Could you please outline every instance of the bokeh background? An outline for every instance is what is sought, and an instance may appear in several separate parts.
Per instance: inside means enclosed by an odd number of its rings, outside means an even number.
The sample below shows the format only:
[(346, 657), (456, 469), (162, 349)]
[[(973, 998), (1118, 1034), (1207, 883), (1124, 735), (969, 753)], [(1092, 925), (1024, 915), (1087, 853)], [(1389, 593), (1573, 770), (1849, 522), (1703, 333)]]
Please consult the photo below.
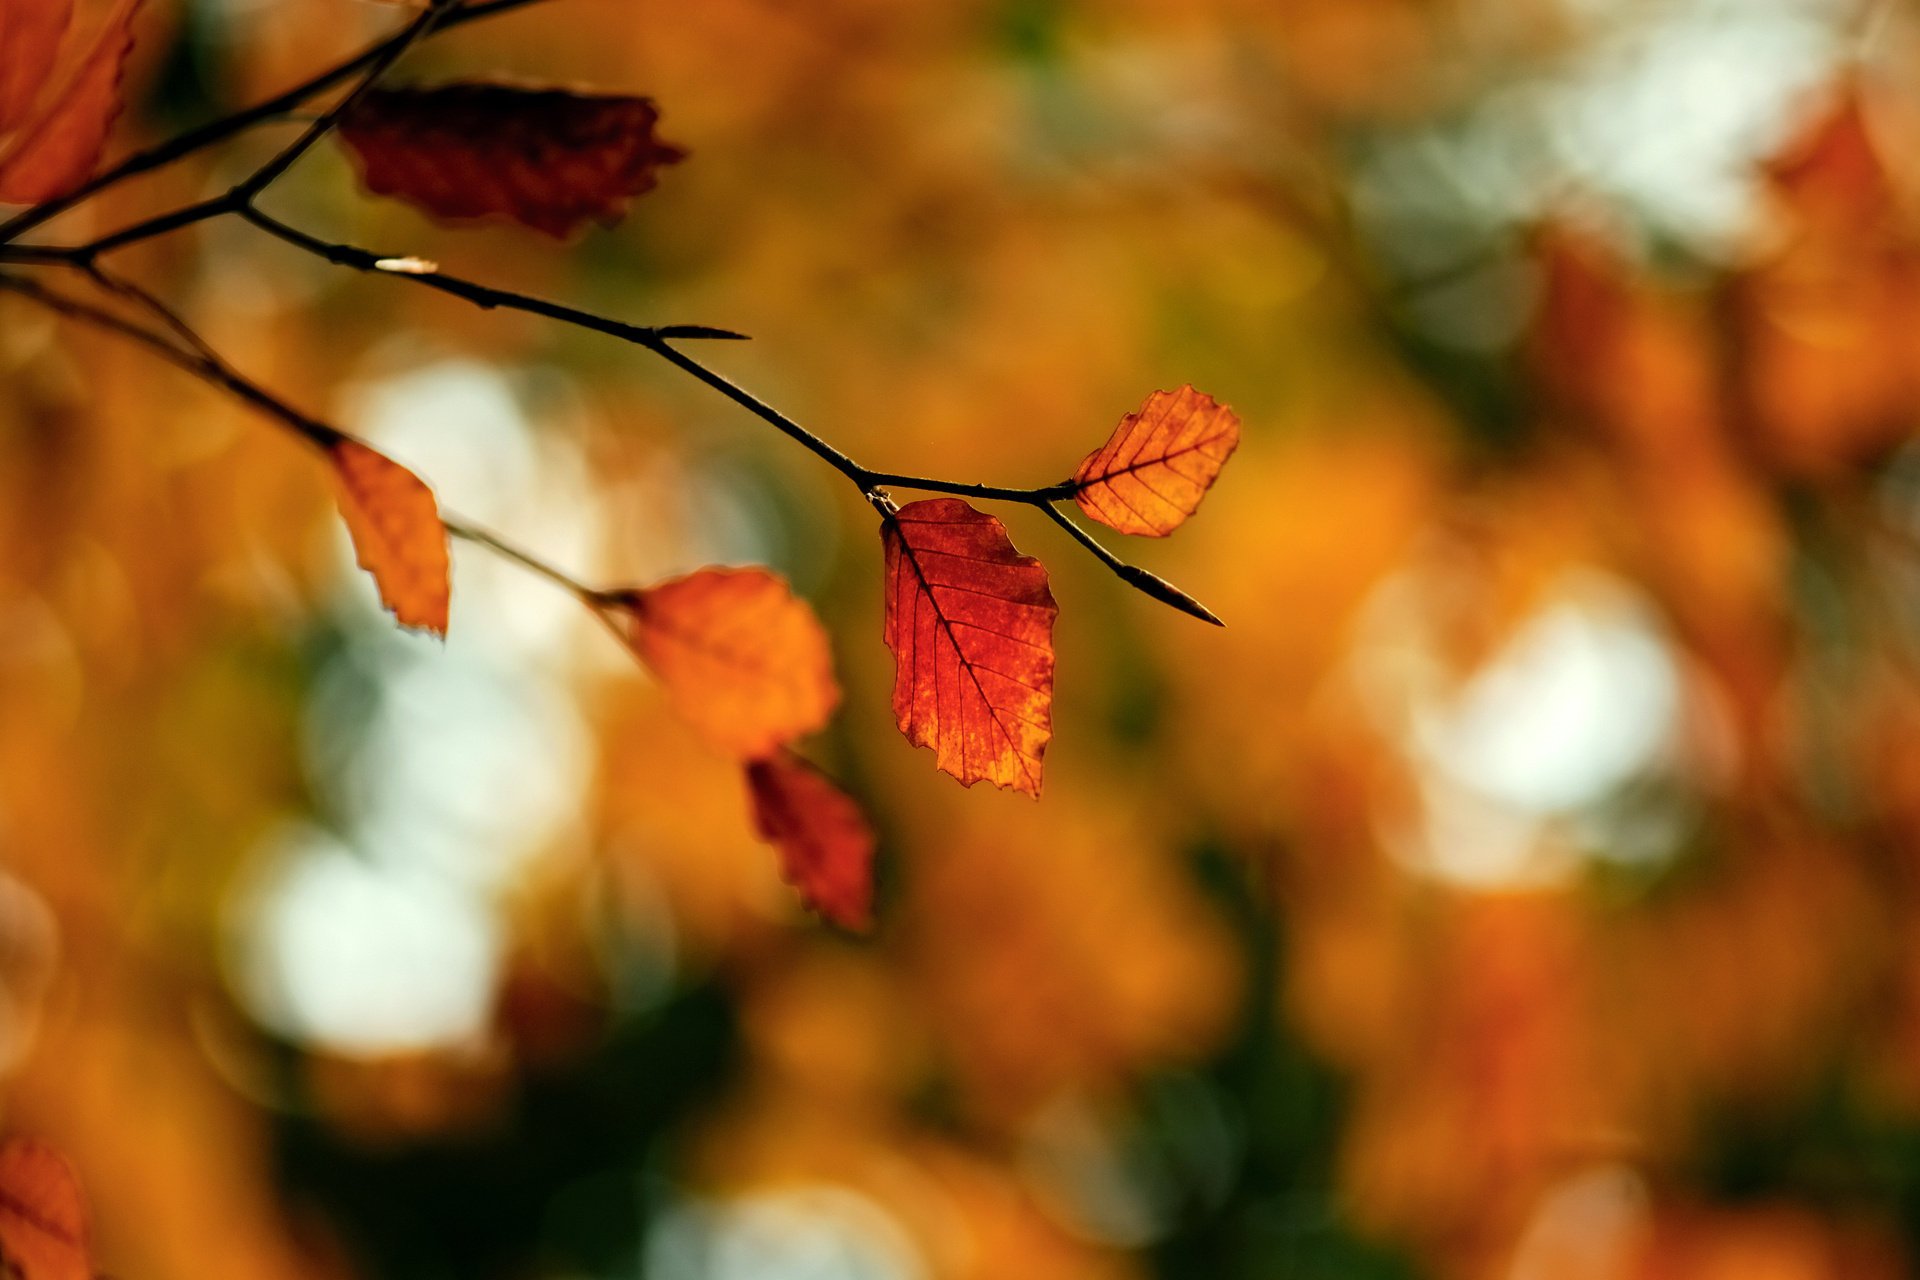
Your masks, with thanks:
[[(1227, 618), (1217, 632), (1129, 592), (1030, 511), (1004, 513), (1018, 545), (1049, 563), (1060, 603), (1057, 726), (1043, 801), (956, 787), (891, 728), (874, 517), (838, 475), (644, 351), (317, 264), (241, 225), (212, 224), (124, 256), (248, 372), (414, 466), (447, 505), (597, 582), (647, 581), (709, 563), (769, 562), (816, 604), (832, 631), (847, 704), (809, 751), (861, 797), (883, 835), (878, 928), (853, 939), (805, 918), (750, 831), (737, 769), (697, 745), (621, 647), (558, 592), (462, 545), (446, 644), (397, 632), (352, 564), (319, 458), (176, 371), (10, 301), (0, 307), (0, 1125), (58, 1142), (89, 1186), (101, 1268), (119, 1280), (1394, 1278), (1857, 1280), (1913, 1274), (1920, 1246), (1920, 220), (1920, 25), (1908, 6), (1817, 0), (705, 0), (694, 6), (559, 0), (434, 40), (398, 79), (496, 74), (652, 94), (688, 159), (618, 228), (563, 246), (511, 228), (446, 229), (360, 193), (337, 151), (316, 152), (267, 202), (304, 228), (641, 322), (718, 323), (755, 337), (702, 355), (873, 467), (1016, 485), (1058, 480), (1152, 389), (1192, 382), (1238, 408), (1246, 441), (1198, 516), (1170, 540), (1121, 548)], [(151, 0), (120, 144), (127, 147), (280, 89), (394, 24), (394, 8), (352, 0)], [(127, 188), (60, 229), (76, 238), (227, 186), (283, 140), (285, 124)]]

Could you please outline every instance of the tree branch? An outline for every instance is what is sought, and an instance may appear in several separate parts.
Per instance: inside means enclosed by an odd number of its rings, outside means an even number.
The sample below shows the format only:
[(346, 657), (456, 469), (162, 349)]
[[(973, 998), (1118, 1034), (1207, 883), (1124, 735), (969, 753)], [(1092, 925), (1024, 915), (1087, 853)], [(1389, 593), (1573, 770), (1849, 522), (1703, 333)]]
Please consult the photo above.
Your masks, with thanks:
[(455, 0), (429, 0), (428, 7), (380, 49), (366, 66), (347, 93), (310, 123), (296, 139), (234, 188), (232, 195), (243, 207), (281, 176), (332, 129), (340, 118), (369, 91), (377, 80), (452, 11)]
[[(353, 436), (304, 414), (234, 370), (182, 318), (141, 287), (90, 266), (83, 269), (104, 288), (138, 302), (193, 349), (187, 350), (165, 336), (105, 309), (11, 273), (0, 273), (0, 289), (29, 299), (62, 316), (125, 337), (185, 371), (235, 395), (299, 437), (324, 450)], [(561, 587), (596, 611), (609, 592), (587, 586), (524, 549), (464, 519), (443, 513), (440, 521), (450, 537), (473, 543)]]
[[(345, 437), (341, 432), (298, 411), (242, 375), (217, 357), (185, 349), (163, 335), (107, 310), (16, 275), (0, 274), (0, 287), (28, 298), (62, 315), (120, 335), (143, 345), (159, 357), (237, 396), (320, 448), (326, 448)], [(176, 325), (185, 330), (184, 323), (175, 318)]]
[(239, 216), (276, 238), (330, 262), (364, 272), (406, 280), (462, 298), (482, 308), (510, 309), (536, 314), (616, 337), (647, 349), (787, 435), (847, 477), (884, 516), (891, 507), (880, 491), (889, 486), (1032, 505), (1045, 511), (1123, 581), (1151, 597), (1216, 626), (1225, 624), (1197, 600), (1158, 576), (1122, 561), (1056, 510), (1052, 503), (1073, 496), (1077, 487), (1070, 481), (1034, 488), (1018, 488), (958, 482), (870, 470), (788, 416), (672, 345), (674, 338), (743, 338), (741, 334), (698, 326), (647, 327), (628, 324), (569, 307), (448, 275), (417, 259), (377, 254), (362, 248), (321, 240), (249, 205), (238, 210)]
[[(395, 46), (411, 40), (412, 25), (378, 41), (357, 54), (270, 99), (195, 128), (128, 157), (68, 193), (29, 208), (0, 225), (0, 246), (8, 243), (105, 190), (139, 174), (163, 167), (299, 106), (377, 63)], [(447, 9), (436, 23), (442, 33), (473, 21), (502, 14), (538, 3), (542, 0), (473, 0)]]
[[(673, 345), (676, 340), (743, 339), (732, 331), (696, 325), (637, 326), (561, 304), (447, 275), (429, 262), (321, 240), (258, 209), (256, 198), (324, 136), (395, 61), (434, 29), (537, 1), (495, 0), (461, 6), (457, 0), (429, 0), (429, 7), (402, 30), (360, 55), (276, 99), (163, 145), (148, 168), (171, 160), (353, 75), (360, 78), (338, 102), (317, 116), (294, 142), (220, 196), (179, 207), (75, 247), (9, 246), (6, 240), (58, 212), (59, 200), (39, 207), (0, 228), (0, 262), (76, 265), (103, 286), (140, 304), (190, 346), (191, 354), (136, 326), (127, 328), (108, 312), (89, 315), (74, 301), (9, 285), (71, 315), (121, 331), (250, 401), (320, 444), (339, 439), (339, 432), (298, 414), (240, 376), (158, 299), (96, 265), (101, 254), (230, 213), (281, 241), (328, 262), (364, 272), (407, 279), (486, 309), (511, 309), (550, 318), (641, 346), (776, 428), (840, 472), (885, 519), (898, 509), (885, 490), (889, 486), (1037, 506), (1127, 584), (1188, 614), (1221, 626), (1219, 619), (1196, 600), (1159, 577), (1119, 559), (1059, 512), (1054, 503), (1078, 492), (1072, 481), (1028, 489), (872, 471), (793, 419)], [(584, 590), (551, 567), (508, 548), (491, 535), (462, 524), (457, 535), (490, 547), (579, 594)], [(69, 206), (140, 168), (138, 156), (65, 199)]]

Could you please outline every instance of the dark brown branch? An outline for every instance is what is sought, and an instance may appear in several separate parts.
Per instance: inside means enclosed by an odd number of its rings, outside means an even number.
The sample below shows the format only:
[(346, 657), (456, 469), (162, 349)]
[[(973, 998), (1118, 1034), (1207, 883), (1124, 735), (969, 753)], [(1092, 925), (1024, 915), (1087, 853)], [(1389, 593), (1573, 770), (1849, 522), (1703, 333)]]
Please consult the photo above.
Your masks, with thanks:
[(365, 95), (382, 75), (453, 11), (453, 0), (429, 0), (428, 7), (396, 35), (388, 40), (362, 71), (347, 93), (309, 124), (296, 139), (234, 188), (231, 196), (243, 205), (249, 203), (289, 169), (333, 128), (339, 119)]
[(1078, 487), (1071, 481), (1037, 488), (1020, 488), (941, 480), (936, 478), (891, 473), (871, 472), (866, 475), (872, 485), (891, 486), (994, 501), (1006, 501), (1037, 505), (1072, 497)]

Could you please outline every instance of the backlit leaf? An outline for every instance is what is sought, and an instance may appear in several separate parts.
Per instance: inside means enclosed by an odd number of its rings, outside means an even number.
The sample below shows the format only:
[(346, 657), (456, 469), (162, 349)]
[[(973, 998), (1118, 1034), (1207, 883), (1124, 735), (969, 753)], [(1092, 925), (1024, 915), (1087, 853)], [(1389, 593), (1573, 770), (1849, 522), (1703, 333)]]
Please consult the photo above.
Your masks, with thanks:
[(897, 662), (892, 704), (900, 731), (915, 745), (932, 747), (939, 767), (969, 786), (978, 779), (1038, 796), (1042, 780), (1042, 757), (1050, 736), (1054, 662), (1051, 634), (1057, 611), (1041, 562), (1016, 553), (1001, 522), (957, 499), (943, 498), (911, 503), (883, 522), (886, 596), (884, 637)]
[(875, 836), (860, 806), (808, 761), (785, 751), (750, 763), (746, 770), (754, 824), (760, 838), (775, 845), (781, 854), (782, 877), (797, 890), (807, 906), (832, 923), (848, 929), (864, 929), (870, 924)]
[(8, 132), (21, 124), (49, 80), (61, 45), (71, 21), (71, 0), (7, 0), (0, 4), (0, 133)]
[[(18, 29), (27, 63), (9, 70), (0, 85), (0, 131), (14, 118), (18, 124), (0, 144), (0, 202), (27, 204), (58, 197), (84, 182), (94, 170), (110, 128), (122, 107), (121, 86), (126, 60), (133, 46), (132, 22), (141, 0), (119, 0), (65, 79), (30, 110), (26, 104), (42, 86), (47, 72), (42, 64), (54, 20), (64, 29), (65, 15), (44, 14), (32, 18), (12, 11), (40, 8), (33, 0), (5, 0), (7, 14), (0, 38), (8, 46)], [(9, 46), (0, 59), (10, 63), (14, 53)]]
[(1155, 391), (1136, 413), (1126, 414), (1107, 443), (1084, 459), (1073, 476), (1076, 501), (1089, 516), (1123, 533), (1165, 537), (1192, 515), (1240, 440), (1238, 416), (1188, 384), (1176, 392)]
[(373, 576), (384, 605), (403, 625), (424, 629), (444, 637), (449, 622), (450, 572), (447, 538), (432, 491), (412, 472), (364, 444), (344, 438), (329, 446), (329, 453), (339, 485), (342, 513), (351, 536), (359, 565)]
[(60, 1153), (42, 1142), (15, 1138), (0, 1146), (0, 1262), (7, 1273), (21, 1280), (92, 1280), (83, 1193), (71, 1166)]
[(359, 159), (366, 187), (378, 194), (396, 196), (444, 219), (504, 216), (559, 238), (569, 235), (592, 219), (609, 225), (623, 216), (628, 200), (653, 188), (659, 167), (684, 159), (684, 151), (653, 136), (658, 110), (649, 99), (626, 96), (597, 96), (485, 83), (458, 83), (423, 89), (376, 90), (365, 95), (340, 123), (340, 137)]
[(676, 713), (717, 749), (746, 761), (762, 757), (825, 724), (839, 698), (827, 635), (808, 603), (793, 596), (784, 580), (767, 570), (710, 568), (618, 597), (615, 606), (627, 615), (627, 642), (660, 680)]

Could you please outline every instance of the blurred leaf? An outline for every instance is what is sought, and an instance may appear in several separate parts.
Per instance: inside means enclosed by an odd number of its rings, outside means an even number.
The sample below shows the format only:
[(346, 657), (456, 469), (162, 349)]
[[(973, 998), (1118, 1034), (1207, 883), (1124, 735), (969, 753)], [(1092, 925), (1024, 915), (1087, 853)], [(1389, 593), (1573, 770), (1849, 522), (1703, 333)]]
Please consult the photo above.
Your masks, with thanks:
[[(6, 0), (0, 34), (8, 45), (0, 59), (8, 59), (21, 49), (22, 63), (14, 73), (0, 72), (0, 143), (0, 202), (30, 204), (60, 196), (84, 182), (95, 168), (110, 127), (122, 108), (121, 87), (126, 61), (134, 45), (133, 20), (142, 0), (119, 0), (66, 80), (31, 116), (9, 118), (13, 111), (22, 110), (48, 78), (44, 61), (54, 26), (66, 27), (65, 12), (51, 12), (36, 18), (23, 11), (39, 8), (60, 11), (68, 6), (43, 0)], [(21, 44), (12, 45), (17, 31)]]
[(364, 444), (344, 437), (328, 447), (340, 489), (341, 509), (353, 541), (359, 565), (374, 577), (383, 603), (404, 626), (422, 628), (444, 638), (449, 623), (450, 573), (447, 537), (431, 490), (412, 472)]
[(340, 137), (359, 159), (367, 187), (376, 194), (396, 196), (444, 219), (504, 216), (556, 237), (566, 238), (592, 219), (611, 226), (623, 216), (629, 199), (653, 189), (659, 167), (682, 160), (686, 153), (652, 134), (658, 113), (650, 99), (594, 95), (475, 82), (420, 89), (376, 90), (363, 96), (340, 122)]
[(852, 930), (866, 929), (871, 921), (873, 852), (876, 838), (859, 806), (814, 766), (784, 750), (746, 766), (755, 829), (762, 839), (776, 845), (781, 853), (783, 878), (797, 889), (808, 906), (833, 923)]
[(15, 1138), (0, 1146), (0, 1261), (9, 1275), (20, 1280), (93, 1280), (84, 1202), (77, 1176), (63, 1154), (39, 1141)]
[(625, 616), (627, 643), (661, 681), (675, 712), (714, 748), (742, 760), (760, 759), (823, 725), (840, 699), (828, 638), (811, 606), (793, 595), (783, 579), (767, 570), (710, 568), (645, 589), (620, 593), (610, 599), (613, 610)]

